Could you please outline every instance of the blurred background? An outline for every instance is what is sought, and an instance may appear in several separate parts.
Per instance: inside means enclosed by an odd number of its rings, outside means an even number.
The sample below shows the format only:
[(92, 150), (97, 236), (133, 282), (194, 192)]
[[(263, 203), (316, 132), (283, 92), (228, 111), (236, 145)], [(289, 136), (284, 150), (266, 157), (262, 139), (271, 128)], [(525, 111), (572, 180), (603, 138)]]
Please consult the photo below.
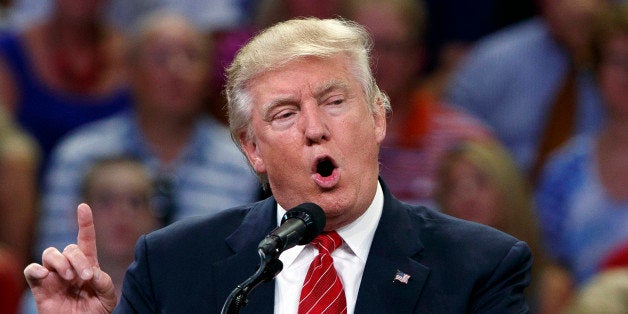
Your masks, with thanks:
[[(406, 202), (429, 206), (454, 216), (495, 227), (528, 242), (534, 253), (533, 283), (527, 293), (534, 313), (574, 312), (610, 304), (623, 313), (628, 311), (626, 284), (603, 286), (608, 272), (626, 271), (628, 233), (628, 15), (625, 1), (596, 0), (22, 0), (0, 0), (0, 308), (2, 313), (35, 313), (21, 270), (29, 263), (38, 260), (43, 249), (52, 245), (62, 250), (76, 235), (75, 207), (81, 202), (94, 203), (96, 225), (102, 224), (100, 243), (111, 241), (119, 244), (98, 248), (118, 280), (132, 259), (133, 246), (138, 235), (185, 217), (212, 212), (267, 197), (273, 192), (263, 190), (228, 134), (224, 95), (225, 69), (242, 45), (259, 31), (275, 23), (296, 17), (345, 18), (361, 24), (373, 35), (372, 69), (381, 89), (390, 97), (394, 112), (388, 118), (388, 133), (380, 153), (381, 175), (395, 196)], [(595, 298), (589, 291), (602, 291), (611, 297)]]

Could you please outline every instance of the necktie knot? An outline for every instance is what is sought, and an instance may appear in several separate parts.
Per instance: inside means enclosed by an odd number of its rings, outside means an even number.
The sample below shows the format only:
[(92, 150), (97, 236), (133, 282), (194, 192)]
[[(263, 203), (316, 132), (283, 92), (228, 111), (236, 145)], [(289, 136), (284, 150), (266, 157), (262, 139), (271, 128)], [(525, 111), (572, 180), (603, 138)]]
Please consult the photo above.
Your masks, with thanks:
[(311, 243), (318, 248), (319, 252), (324, 254), (325, 253), (330, 254), (337, 248), (342, 244), (343, 240), (335, 230), (330, 232), (325, 232), (319, 235), (314, 239), (313, 239)]

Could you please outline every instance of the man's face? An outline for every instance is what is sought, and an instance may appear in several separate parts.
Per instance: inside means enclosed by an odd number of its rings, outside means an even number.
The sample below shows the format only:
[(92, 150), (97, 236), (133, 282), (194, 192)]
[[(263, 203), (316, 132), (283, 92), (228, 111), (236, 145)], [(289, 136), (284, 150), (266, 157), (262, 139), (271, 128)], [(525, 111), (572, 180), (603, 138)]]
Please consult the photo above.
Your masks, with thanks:
[(558, 41), (567, 46), (572, 54), (576, 54), (577, 59), (579, 53), (586, 53), (587, 45), (590, 40), (590, 30), (594, 15), (596, 11), (605, 0), (543, 0), (541, 3), (541, 9), (549, 26), (551, 31)]
[(442, 180), (442, 187), (444, 196), (441, 205), (446, 213), (455, 217), (476, 222), (498, 228), (501, 227), (499, 223), (499, 218), (500, 205), (502, 202), (500, 190), (491, 180), (488, 174), (466, 157), (461, 157), (452, 163), (453, 164)]
[(101, 259), (125, 264), (133, 261), (135, 243), (140, 236), (159, 227), (159, 219), (153, 214), (149, 200), (151, 193), (151, 185), (150, 180), (140, 167), (126, 164), (112, 164), (100, 169), (93, 180), (86, 196), (92, 208), (94, 217), (98, 247)]
[(249, 89), (253, 100), (252, 121), (253, 136), (249, 140), (243, 135), (239, 136), (245, 152), (256, 172), (267, 174), (272, 192), (279, 204), (288, 209), (304, 202), (314, 202), (322, 207), (327, 217), (326, 230), (332, 230), (350, 223), (361, 215), (372, 201), (376, 189), (378, 172), (378, 148), (385, 135), (385, 113), (382, 104), (375, 105), (374, 113), (370, 111), (360, 84), (349, 71), (347, 59), (342, 55), (325, 60), (309, 58), (293, 61), (278, 69), (261, 74), (250, 82)]
[(628, 119), (628, 35), (624, 34), (618, 34), (613, 36), (602, 48), (602, 61), (597, 74), (601, 93), (604, 99), (610, 115), (616, 119)]
[(374, 74), (379, 86), (392, 99), (401, 101), (393, 103), (396, 106), (403, 105), (402, 101), (408, 101), (404, 99), (409, 91), (416, 82), (417, 76), (422, 66), (422, 59), (421, 50), (413, 36), (413, 32), (409, 31), (410, 26), (405, 23), (403, 12), (392, 3), (384, 2), (373, 2), (375, 3), (362, 4), (357, 7), (351, 19), (367, 28), (373, 39), (374, 47), (371, 55), (374, 61)]
[(140, 106), (144, 106), (144, 110), (152, 111), (171, 116), (184, 116), (195, 115), (202, 109), (200, 100), (205, 86), (208, 67), (207, 60), (199, 43), (199, 38), (190, 27), (177, 20), (167, 20), (158, 26), (144, 39), (144, 43), (132, 72), (135, 94), (140, 100)]

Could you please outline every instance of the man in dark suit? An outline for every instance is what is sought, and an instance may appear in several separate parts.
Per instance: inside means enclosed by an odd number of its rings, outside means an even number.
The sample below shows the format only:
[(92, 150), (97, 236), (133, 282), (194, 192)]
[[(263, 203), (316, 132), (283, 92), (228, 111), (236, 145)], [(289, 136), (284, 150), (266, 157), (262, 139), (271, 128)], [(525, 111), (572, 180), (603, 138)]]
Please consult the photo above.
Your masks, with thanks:
[[(422, 312), (447, 313), (470, 312), (518, 313), (528, 311), (522, 292), (530, 280), (531, 254), (526, 244), (494, 229), (452, 218), (428, 209), (398, 202), (379, 178), (378, 150), (386, 132), (386, 116), (391, 106), (372, 78), (368, 57), (369, 37), (364, 29), (348, 21), (305, 19), (280, 23), (259, 34), (241, 49), (228, 71), (227, 94), (232, 135), (265, 185), (270, 187), (274, 196), (258, 203), (226, 210), (214, 216), (179, 222), (141, 238), (136, 248), (136, 259), (125, 276), (118, 312), (219, 312), (230, 291), (255, 271), (259, 262), (256, 245), (276, 226), (285, 210), (308, 201), (322, 206), (326, 216), (325, 235), (338, 234), (341, 240), (337, 250), (326, 248), (318, 253), (312, 245), (296, 246), (279, 255), (285, 269), (270, 283), (264, 283), (249, 294), (249, 303), (242, 312), (259, 313), (302, 313), (301, 288), (309, 283), (310, 262), (315, 263), (326, 249), (334, 251), (319, 260), (332, 258), (334, 285), (340, 282), (340, 291), (328, 303), (339, 304), (339, 313), (399, 313)], [(78, 207), (79, 235), (77, 244), (66, 247), (62, 253), (52, 247), (43, 252), (42, 265), (31, 264), (24, 270), (40, 312), (71, 311), (112, 312), (117, 303), (110, 277), (98, 268), (91, 211), (86, 204)]]

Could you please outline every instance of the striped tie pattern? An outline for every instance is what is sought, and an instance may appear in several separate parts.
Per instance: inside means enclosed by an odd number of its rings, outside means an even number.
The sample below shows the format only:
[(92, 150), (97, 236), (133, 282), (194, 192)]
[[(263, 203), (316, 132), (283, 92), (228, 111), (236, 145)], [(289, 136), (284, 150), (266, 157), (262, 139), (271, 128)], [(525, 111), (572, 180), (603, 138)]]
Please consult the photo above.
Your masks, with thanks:
[(346, 299), (342, 283), (333, 264), (333, 260), (331, 253), (342, 244), (342, 239), (336, 231), (323, 233), (317, 237), (310, 243), (318, 248), (319, 253), (312, 262), (305, 278), (301, 294), (298, 312), (299, 314), (314, 313), (325, 313), (334, 314), (347, 312)]

